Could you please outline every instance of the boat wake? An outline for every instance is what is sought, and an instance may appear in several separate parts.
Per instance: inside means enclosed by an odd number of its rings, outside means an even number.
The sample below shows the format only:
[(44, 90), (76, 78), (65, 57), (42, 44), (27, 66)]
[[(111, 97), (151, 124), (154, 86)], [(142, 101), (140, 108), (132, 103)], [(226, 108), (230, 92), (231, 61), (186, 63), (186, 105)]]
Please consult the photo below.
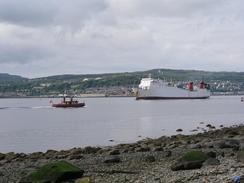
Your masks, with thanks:
[(37, 106), (35, 107), (31, 107), (31, 109), (43, 109), (48, 108), (46, 109), (51, 108), (53, 107), (51, 106)]
[(32, 107), (26, 106), (22, 106), (18, 107), (0, 107), (0, 110), (9, 109), (44, 109), (53, 108), (50, 106), (36, 106)]

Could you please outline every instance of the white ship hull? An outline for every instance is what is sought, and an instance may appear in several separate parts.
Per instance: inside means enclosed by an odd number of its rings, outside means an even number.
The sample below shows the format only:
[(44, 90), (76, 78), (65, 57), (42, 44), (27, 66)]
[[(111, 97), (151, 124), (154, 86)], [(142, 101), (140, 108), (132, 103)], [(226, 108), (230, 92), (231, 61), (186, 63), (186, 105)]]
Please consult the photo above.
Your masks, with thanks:
[(206, 99), (210, 97), (210, 91), (205, 88), (196, 88), (192, 91), (187, 89), (178, 88), (174, 86), (170, 86), (162, 81), (160, 80), (154, 80), (150, 78), (147, 78), (142, 80), (138, 90), (137, 93), (137, 99)]

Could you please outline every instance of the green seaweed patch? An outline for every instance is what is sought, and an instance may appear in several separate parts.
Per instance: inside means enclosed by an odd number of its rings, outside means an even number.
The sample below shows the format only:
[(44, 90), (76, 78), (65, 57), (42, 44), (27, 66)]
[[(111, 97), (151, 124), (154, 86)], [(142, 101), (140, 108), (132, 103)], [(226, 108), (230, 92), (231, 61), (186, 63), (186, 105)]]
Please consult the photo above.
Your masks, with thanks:
[(181, 159), (185, 161), (204, 161), (208, 159), (207, 153), (206, 155), (204, 152), (200, 151), (190, 151), (188, 152), (184, 155), (183, 155)]
[(73, 179), (82, 177), (84, 171), (73, 165), (65, 161), (60, 161), (58, 162), (50, 163), (41, 167), (41, 168), (31, 173), (20, 181), (21, 183), (36, 182), (36, 183), (43, 182), (48, 182), (46, 181), (54, 182), (58, 182)]

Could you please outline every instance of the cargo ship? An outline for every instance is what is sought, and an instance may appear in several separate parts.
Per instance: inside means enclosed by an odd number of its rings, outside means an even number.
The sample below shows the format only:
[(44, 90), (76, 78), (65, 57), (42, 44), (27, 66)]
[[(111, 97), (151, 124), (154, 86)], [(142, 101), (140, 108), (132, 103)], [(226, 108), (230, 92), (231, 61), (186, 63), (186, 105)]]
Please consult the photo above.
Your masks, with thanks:
[(140, 83), (136, 94), (136, 98), (137, 100), (142, 99), (206, 99), (210, 97), (210, 92), (209, 85), (202, 81), (196, 86), (194, 86), (193, 82), (189, 82), (185, 88), (180, 88), (176, 86), (171, 83), (158, 79), (154, 79), (150, 77), (146, 78), (143, 78)]

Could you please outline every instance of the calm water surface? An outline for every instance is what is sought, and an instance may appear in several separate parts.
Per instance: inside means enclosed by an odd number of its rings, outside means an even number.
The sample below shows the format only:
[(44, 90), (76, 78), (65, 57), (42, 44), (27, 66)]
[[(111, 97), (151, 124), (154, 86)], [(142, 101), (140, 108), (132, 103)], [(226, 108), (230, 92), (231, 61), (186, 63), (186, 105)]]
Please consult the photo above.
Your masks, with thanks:
[[(118, 143), (133, 142), (148, 137), (156, 137), (175, 134), (175, 129), (182, 128), (184, 133), (189, 134), (191, 130), (200, 127), (204, 127), (209, 123), (217, 126), (221, 125), (228, 126), (236, 124), (243, 124), (244, 118), (244, 102), (240, 102), (240, 96), (231, 96), (227, 97), (212, 97), (206, 100), (177, 100), (137, 101), (133, 98), (92, 98), (80, 99), (85, 101), (87, 105), (85, 108), (71, 109), (58, 109), (50, 107), (49, 99), (0, 99), (0, 152), (24, 152), (45, 151), (49, 149), (68, 149), (74, 147), (82, 147), (90, 145), (95, 146), (113, 145)], [(51, 99), (57, 103), (60, 99)], [(115, 140), (111, 143), (109, 140)], [(206, 124), (199, 124), (203, 122)]]

